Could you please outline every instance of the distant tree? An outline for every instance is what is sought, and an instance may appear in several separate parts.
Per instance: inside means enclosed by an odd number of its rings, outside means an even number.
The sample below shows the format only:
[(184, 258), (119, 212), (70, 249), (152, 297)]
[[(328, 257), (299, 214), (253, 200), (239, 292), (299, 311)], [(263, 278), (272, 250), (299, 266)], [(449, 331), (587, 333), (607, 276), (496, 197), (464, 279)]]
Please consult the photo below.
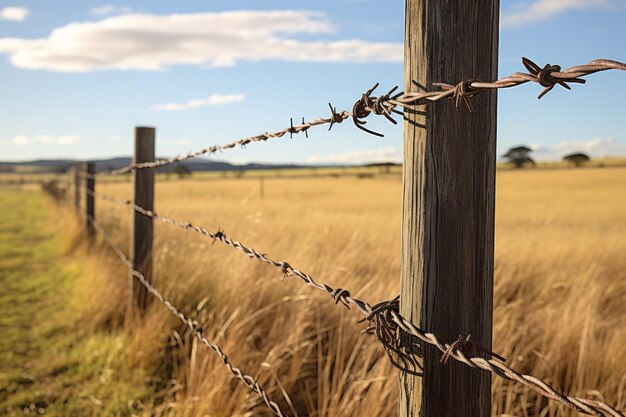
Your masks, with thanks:
[(171, 173), (178, 175), (178, 179), (182, 179), (186, 177), (191, 177), (192, 174), (189, 168), (185, 166), (180, 164), (176, 164), (174, 168), (171, 171)]
[(391, 168), (395, 166), (398, 166), (399, 164), (388, 162), (384, 163), (375, 163), (367, 165), (373, 167), (378, 168), (379, 173), (384, 174), (388, 174), (391, 172)]
[(503, 155), (503, 157), (508, 159), (516, 168), (522, 168), (525, 164), (529, 164), (535, 167), (536, 163), (529, 155), (532, 149), (524, 146), (520, 146), (509, 149), (506, 154)]
[(574, 153), (564, 156), (563, 159), (564, 161), (574, 165), (574, 166), (579, 167), (584, 164), (590, 161), (591, 159), (587, 154), (581, 153)]

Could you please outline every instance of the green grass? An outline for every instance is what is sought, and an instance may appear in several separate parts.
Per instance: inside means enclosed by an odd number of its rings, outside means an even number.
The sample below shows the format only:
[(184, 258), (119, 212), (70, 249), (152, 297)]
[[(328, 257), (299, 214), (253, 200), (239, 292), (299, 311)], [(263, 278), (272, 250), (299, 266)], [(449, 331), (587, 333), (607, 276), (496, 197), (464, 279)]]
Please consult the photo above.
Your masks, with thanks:
[(96, 332), (81, 325), (80, 301), (73, 290), (77, 281), (83, 274), (79, 258), (68, 256), (62, 252), (67, 245), (67, 233), (61, 233), (61, 226), (58, 221), (59, 210), (40, 193), (6, 189), (0, 189), (0, 295), (0, 405), (0, 415), (9, 416), (43, 414), (51, 416), (111, 416), (141, 414), (141, 405), (146, 398), (155, 398), (146, 377), (146, 371), (129, 366), (130, 360), (123, 350), (128, 340), (123, 329), (104, 329)]

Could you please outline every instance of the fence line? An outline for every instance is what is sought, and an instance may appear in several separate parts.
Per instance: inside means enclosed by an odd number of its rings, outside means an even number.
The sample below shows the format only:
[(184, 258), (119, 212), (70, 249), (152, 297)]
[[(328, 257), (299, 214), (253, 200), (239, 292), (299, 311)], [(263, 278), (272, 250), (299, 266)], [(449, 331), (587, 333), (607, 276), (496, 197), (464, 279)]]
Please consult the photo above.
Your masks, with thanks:
[[(400, 345), (402, 331), (416, 337), (423, 342), (435, 347), (443, 353), (442, 362), (452, 358), (470, 367), (484, 370), (504, 379), (520, 383), (547, 398), (558, 402), (581, 413), (603, 417), (625, 417), (623, 413), (602, 401), (573, 397), (560, 393), (543, 380), (533, 376), (519, 373), (505, 364), (504, 358), (475, 344), (468, 336), (451, 343), (442, 343), (435, 334), (424, 331), (399, 314), (399, 297), (378, 304), (372, 307), (368, 302), (352, 297), (347, 289), (335, 288), (323, 283), (318, 283), (308, 274), (293, 267), (287, 262), (274, 260), (261, 251), (245, 245), (228, 237), (221, 231), (213, 232), (185, 221), (180, 221), (160, 215), (153, 211), (145, 209), (127, 200), (122, 200), (109, 196), (93, 193), (94, 196), (120, 205), (125, 205), (142, 214), (156, 220), (190, 231), (201, 234), (243, 252), (250, 257), (280, 268), (285, 276), (293, 275), (299, 277), (304, 283), (330, 295), (337, 303), (341, 301), (345, 306), (355, 305), (371, 325), (364, 332), (373, 333), (385, 348), (393, 364), (403, 370), (417, 375), (421, 375), (416, 369), (417, 363), (408, 351)], [(493, 357), (488, 359), (478, 356), (480, 353)]]
[[(528, 73), (517, 72), (493, 82), (485, 82), (478, 80), (463, 80), (454, 85), (445, 83), (433, 83), (431, 91), (414, 81), (417, 92), (396, 92), (397, 86), (379, 97), (373, 96), (378, 83), (364, 93), (355, 103), (351, 111), (338, 112), (330, 103), (331, 116), (294, 125), (292, 118), (289, 127), (272, 133), (265, 133), (237, 140), (224, 145), (216, 145), (166, 159), (132, 163), (122, 168), (98, 173), (93, 172), (81, 173), (80, 177), (87, 179), (86, 202), (99, 198), (128, 206), (136, 213), (190, 231), (201, 234), (244, 253), (249, 257), (279, 268), (285, 276), (296, 276), (305, 284), (323, 292), (332, 297), (336, 305), (340, 302), (348, 308), (353, 304), (364, 316), (369, 325), (362, 333), (373, 334), (385, 349), (392, 364), (405, 372), (420, 376), (422, 369), (416, 357), (423, 357), (423, 344), (432, 345), (442, 353), (441, 362), (445, 363), (451, 358), (470, 367), (487, 371), (501, 378), (521, 384), (542, 396), (582, 413), (602, 417), (626, 417), (623, 413), (602, 401), (564, 395), (539, 378), (519, 373), (508, 366), (503, 358), (478, 345), (468, 336), (449, 343), (442, 343), (435, 334), (424, 331), (399, 314), (399, 297), (373, 305), (352, 296), (348, 290), (319, 283), (310, 275), (291, 266), (288, 262), (274, 260), (264, 253), (230, 238), (221, 230), (213, 232), (188, 222), (162, 216), (137, 204), (137, 190), (133, 201), (97, 194), (93, 188), (96, 177), (107, 175), (119, 175), (142, 169), (156, 168), (199, 156), (267, 140), (302, 133), (308, 137), (308, 130), (313, 126), (329, 125), (329, 130), (336, 124), (351, 118), (356, 128), (377, 136), (383, 135), (366, 127), (368, 117), (372, 114), (379, 115), (396, 125), (393, 115), (400, 115), (411, 124), (406, 114), (423, 114), (420, 105), (448, 98), (454, 99), (457, 109), (463, 103), (472, 113), (472, 98), (484, 91), (518, 86), (530, 82), (540, 84), (543, 88), (538, 97), (540, 99), (557, 85), (570, 90), (569, 83), (585, 84), (584, 76), (611, 69), (626, 70), (626, 64), (616, 61), (601, 59), (563, 70), (558, 64), (541, 67), (525, 57), (522, 61)], [(128, 267), (132, 277), (137, 279), (145, 288), (187, 326), (195, 337), (219, 356), (231, 374), (255, 392), (276, 416), (285, 416), (277, 404), (271, 400), (256, 380), (231, 364), (221, 349), (203, 336), (202, 328), (169, 302), (150, 282), (148, 277), (135, 269), (131, 261), (96, 221), (92, 204), (91, 209), (84, 214), (88, 228), (100, 233), (124, 265)], [(57, 186), (50, 185), (43, 188), (60, 199), (64, 196)], [(153, 191), (153, 181), (142, 186)]]
[(203, 334), (203, 330), (197, 322), (193, 321), (187, 317), (161, 294), (155, 287), (148, 282), (142, 274), (134, 269), (132, 263), (124, 253), (122, 249), (116, 245), (110, 236), (101, 225), (96, 222), (91, 216), (86, 218), (100, 234), (108, 245), (115, 253), (123, 264), (128, 267), (134, 277), (136, 277), (140, 282), (157, 300), (168, 308), (171, 312), (174, 315), (185, 324), (199, 341), (212, 350), (218, 355), (230, 373), (236, 378), (261, 397), (266, 406), (276, 415), (280, 417), (285, 417), (278, 404), (270, 399), (267, 393), (252, 376), (245, 374), (238, 368), (232, 365), (225, 354), (219, 346), (209, 341)]
[[(390, 123), (397, 123), (392, 117), (393, 113), (401, 115), (407, 120), (406, 113), (419, 112), (418, 106), (426, 101), (437, 101), (447, 98), (455, 98), (457, 109), (462, 99), (470, 113), (472, 111), (471, 98), (486, 90), (509, 88), (532, 82), (537, 83), (544, 87), (538, 98), (540, 99), (557, 85), (572, 90), (568, 83), (576, 83), (583, 84), (587, 81), (580, 77), (612, 69), (626, 71), (626, 64), (617, 61), (605, 59), (596, 59), (587, 64), (575, 66), (561, 71), (561, 66), (547, 64), (543, 68), (524, 56), (521, 61), (529, 73), (517, 72), (494, 82), (485, 82), (478, 80), (463, 80), (454, 85), (441, 82), (432, 84), (439, 90), (431, 91), (414, 81), (414, 85), (424, 92), (403, 92), (395, 93), (398, 87), (394, 87), (387, 93), (379, 97), (371, 96), (379, 85), (378, 82), (363, 94), (354, 104), (352, 111), (343, 110), (339, 112), (329, 103), (331, 117), (319, 118), (306, 122), (302, 119), (302, 124), (294, 125), (292, 118), (289, 127), (272, 133), (268, 132), (236, 140), (224, 145), (215, 145), (169, 158), (152, 162), (132, 163), (119, 169), (103, 171), (95, 175), (121, 175), (137, 169), (156, 168), (207, 154), (211, 154), (256, 142), (264, 142), (270, 139), (301, 133), (308, 135), (308, 131), (311, 127), (329, 124), (329, 131), (335, 123), (340, 123), (351, 117), (356, 127), (370, 134), (381, 137), (384, 135), (364, 127), (367, 123), (366, 118), (372, 114), (384, 116)], [(402, 108), (402, 112), (396, 108)]]
[(301, 279), (304, 283), (317, 289), (323, 291), (332, 297), (336, 303), (340, 302), (347, 307), (354, 304), (363, 314), (368, 315), (372, 313), (372, 308), (370, 304), (362, 300), (352, 297), (349, 291), (341, 288), (335, 289), (326, 284), (317, 282), (308, 274), (291, 266), (288, 262), (274, 260), (268, 257), (265, 253), (245, 245), (238, 241), (232, 239), (225, 235), (223, 231), (212, 232), (202, 227), (195, 226), (189, 222), (177, 220), (157, 214), (155, 211), (147, 210), (142, 207), (135, 204), (128, 200), (122, 200), (109, 196), (93, 193), (93, 196), (120, 205), (125, 205), (137, 212), (153, 219), (190, 231), (206, 236), (225, 245), (238, 250), (244, 253), (249, 257), (274, 266), (280, 269), (285, 276), (296, 276)]
[(236, 140), (224, 145), (215, 145), (195, 151), (190, 152), (167, 159), (158, 160), (153, 162), (137, 163), (128, 165), (119, 169), (100, 172), (97, 176), (106, 175), (117, 175), (124, 174), (136, 169), (155, 168), (178, 162), (207, 154), (213, 154), (240, 146), (244, 147), (249, 143), (265, 141), (275, 138), (280, 138), (289, 133), (290, 135), (304, 133), (308, 136), (307, 130), (312, 127), (326, 124), (330, 124), (329, 131), (335, 123), (340, 123), (352, 116), (350, 112), (344, 111), (337, 113), (335, 109), (330, 105), (332, 112), (331, 117), (325, 118), (318, 118), (308, 122), (303, 119), (301, 124), (293, 125), (293, 118), (291, 121), (291, 126), (272, 133), (268, 132)]

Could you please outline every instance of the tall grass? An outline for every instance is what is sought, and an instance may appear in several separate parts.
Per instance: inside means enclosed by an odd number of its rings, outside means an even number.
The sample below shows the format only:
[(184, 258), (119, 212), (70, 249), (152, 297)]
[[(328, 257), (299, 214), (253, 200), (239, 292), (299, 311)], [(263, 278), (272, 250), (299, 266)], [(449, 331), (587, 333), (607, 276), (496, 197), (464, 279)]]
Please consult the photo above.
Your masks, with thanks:
[[(626, 408), (626, 208), (626, 168), (499, 172), (497, 193), (494, 349), (505, 356), (516, 369), (541, 377), (574, 395), (600, 398)], [(202, 323), (206, 336), (221, 346), (232, 362), (256, 377), (292, 414), (315, 416), (394, 416), (396, 411), (396, 372), (373, 337), (360, 334), (359, 314), (334, 305), (331, 300), (292, 278), (281, 280), (280, 270), (246, 258), (243, 254), (196, 235), (157, 222), (155, 234), (155, 284), (176, 305)], [(399, 289), (400, 215), (401, 182), (396, 175), (364, 179), (350, 178), (265, 179), (265, 198), (260, 198), (258, 180), (248, 179), (204, 182), (199, 180), (161, 181), (157, 183), (156, 206), (159, 213), (217, 230), (224, 229), (228, 235), (307, 272), (320, 281), (350, 289), (354, 295), (374, 303), (395, 296)], [(247, 388), (234, 382), (215, 355), (197, 344), (163, 306), (152, 304), (140, 323), (127, 331), (132, 340), (126, 348), (129, 366), (161, 365), (154, 381), (160, 397), (154, 412), (168, 415), (201, 416), (269, 415)], [(79, 299), (87, 325), (92, 329), (122, 326), (126, 309), (128, 273), (103, 249), (86, 257), (92, 268)], [(542, 399), (522, 387), (494, 378), (492, 415), (567, 416), (576, 414)], [(97, 217), (123, 247), (127, 248), (130, 212), (98, 200)], [(102, 184), (97, 191), (126, 198), (131, 194), (128, 184)]]

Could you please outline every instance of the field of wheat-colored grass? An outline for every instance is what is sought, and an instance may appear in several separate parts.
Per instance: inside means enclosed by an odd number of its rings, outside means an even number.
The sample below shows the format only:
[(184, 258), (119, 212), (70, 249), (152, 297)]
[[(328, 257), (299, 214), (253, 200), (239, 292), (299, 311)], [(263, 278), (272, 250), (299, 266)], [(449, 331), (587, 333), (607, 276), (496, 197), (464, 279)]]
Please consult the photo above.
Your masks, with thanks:
[[(624, 410), (626, 404), (626, 168), (498, 171), (497, 182), (494, 348), (517, 370), (543, 378), (572, 395), (603, 399)], [(231, 361), (258, 378), (289, 413), (313, 416), (395, 416), (397, 393), (395, 371), (373, 336), (360, 335), (359, 313), (335, 305), (331, 299), (291, 277), (282, 280), (281, 270), (248, 258), (243, 254), (206, 238), (157, 222), (155, 232), (155, 285), (187, 314), (198, 318), (207, 337), (222, 346)], [(228, 235), (308, 273), (321, 282), (352, 290), (352, 294), (374, 303), (396, 296), (399, 286), (401, 181), (398, 175), (378, 175), (372, 178), (343, 177), (337, 178), (266, 179), (261, 199), (259, 179), (209, 181), (194, 179), (157, 181), (155, 207), (160, 214), (192, 222), (214, 231), (222, 228)], [(156, 368), (153, 385), (163, 400), (153, 402), (150, 413), (192, 416), (240, 416), (268, 414), (246, 388), (234, 382), (213, 353), (198, 345), (162, 305), (153, 304), (139, 326), (128, 332), (125, 350), (130, 366)], [(83, 260), (90, 268), (76, 299), (87, 329), (121, 328), (127, 304), (127, 273), (103, 247)], [(493, 377), (493, 416), (568, 416), (577, 414), (540, 398), (519, 386)], [(128, 246), (129, 209), (97, 200), (97, 219), (126, 250)], [(130, 184), (101, 184), (96, 191), (127, 199), (131, 194)]]

